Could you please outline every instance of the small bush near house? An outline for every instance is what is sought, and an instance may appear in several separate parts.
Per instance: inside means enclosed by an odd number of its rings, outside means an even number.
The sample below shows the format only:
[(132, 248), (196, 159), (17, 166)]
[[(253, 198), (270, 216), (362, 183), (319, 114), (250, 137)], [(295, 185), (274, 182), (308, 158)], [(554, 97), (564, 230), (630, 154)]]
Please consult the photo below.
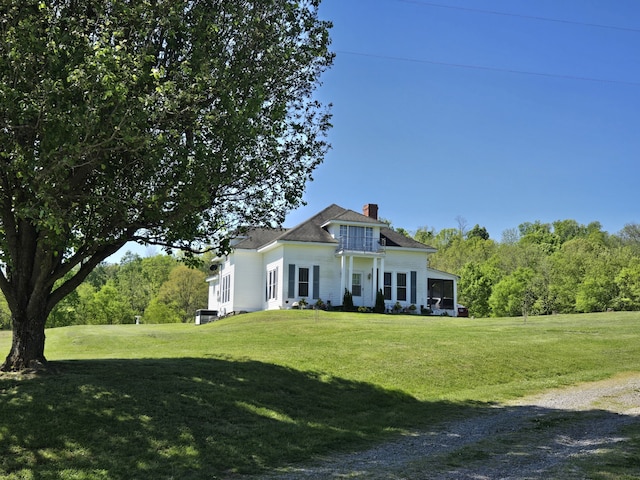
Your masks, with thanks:
[(376, 295), (376, 300), (374, 310), (375, 313), (379, 313), (381, 314), (385, 313), (386, 308), (385, 303), (384, 295), (382, 290), (378, 290), (377, 294)]
[(345, 289), (345, 292), (343, 298), (343, 311), (347, 312), (351, 312), (355, 311), (352, 294), (350, 293), (348, 289)]

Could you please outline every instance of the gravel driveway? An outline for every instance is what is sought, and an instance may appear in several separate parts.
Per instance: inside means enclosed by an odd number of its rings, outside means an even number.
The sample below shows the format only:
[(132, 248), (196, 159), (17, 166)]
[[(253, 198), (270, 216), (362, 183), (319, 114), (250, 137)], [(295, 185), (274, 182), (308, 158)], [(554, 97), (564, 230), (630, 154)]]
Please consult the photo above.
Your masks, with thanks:
[[(585, 478), (576, 462), (620, 447), (627, 439), (621, 430), (626, 426), (640, 422), (640, 373), (553, 391), (489, 409), (476, 417), (443, 425), (431, 431), (414, 431), (399, 439), (362, 452), (332, 457), (311, 465), (291, 467), (259, 478), (266, 480), (357, 479), (443, 479), (481, 480), (490, 479), (580, 479)], [(635, 477), (640, 479), (640, 469)]]

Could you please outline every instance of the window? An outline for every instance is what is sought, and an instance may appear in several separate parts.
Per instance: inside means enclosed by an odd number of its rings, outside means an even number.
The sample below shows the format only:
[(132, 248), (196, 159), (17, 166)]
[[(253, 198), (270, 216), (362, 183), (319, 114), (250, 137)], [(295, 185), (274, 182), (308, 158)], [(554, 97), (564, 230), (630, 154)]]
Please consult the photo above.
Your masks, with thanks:
[(231, 279), (231, 275), (229, 274), (222, 278), (221, 299), (221, 303), (227, 303), (230, 301)]
[(267, 300), (277, 300), (278, 282), (278, 269), (277, 267), (268, 271), (267, 276)]
[(361, 296), (362, 294), (362, 274), (360, 273), (353, 273), (352, 276), (352, 290), (351, 292), (353, 296)]
[[(312, 272), (312, 277), (310, 279), (311, 269), (307, 267), (302, 267), (298, 268), (298, 276), (297, 280), (299, 297), (308, 297), (310, 293), (310, 287), (312, 290), (313, 299), (320, 299), (320, 265), (314, 265)], [(287, 298), (296, 298), (295, 286), (296, 284), (296, 264), (289, 264), (288, 267), (287, 292)]]
[(298, 295), (301, 297), (309, 297), (309, 268), (301, 267), (298, 271)]
[(374, 251), (373, 231), (373, 227), (350, 226), (342, 225), (340, 227), (340, 243), (342, 247), (349, 250), (366, 251)]
[(365, 230), (365, 250), (368, 251), (374, 251), (373, 231), (373, 227), (366, 227)]
[(432, 305), (439, 301), (441, 299), (451, 299), (451, 303), (453, 304), (454, 292), (454, 284), (453, 280), (437, 279), (429, 278), (428, 281), (429, 288), (428, 290), (429, 304)]
[(384, 299), (387, 300), (391, 300), (392, 298), (392, 274), (389, 272), (385, 272), (384, 275)]
[(407, 297), (407, 273), (397, 273), (397, 297), (396, 297), (398, 301), (406, 301)]

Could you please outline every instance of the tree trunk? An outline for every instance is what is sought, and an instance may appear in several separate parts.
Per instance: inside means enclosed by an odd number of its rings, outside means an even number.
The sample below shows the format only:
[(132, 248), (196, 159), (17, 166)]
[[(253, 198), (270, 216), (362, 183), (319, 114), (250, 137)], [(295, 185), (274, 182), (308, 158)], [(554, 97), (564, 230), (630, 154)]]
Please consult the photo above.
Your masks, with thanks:
[(11, 349), (4, 363), (0, 367), (0, 371), (8, 371), (41, 370), (46, 368), (47, 361), (44, 355), (46, 315), (31, 316), (26, 313), (20, 315), (12, 314), (13, 337)]

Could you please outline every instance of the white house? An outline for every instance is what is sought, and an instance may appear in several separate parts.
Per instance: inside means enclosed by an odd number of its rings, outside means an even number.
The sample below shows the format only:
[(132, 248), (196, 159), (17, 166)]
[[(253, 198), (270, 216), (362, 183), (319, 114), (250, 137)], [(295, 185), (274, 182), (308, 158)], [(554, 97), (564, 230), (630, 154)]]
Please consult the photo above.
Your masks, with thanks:
[(234, 240), (232, 253), (223, 258), (217, 258), (212, 265), (212, 274), (207, 280), (209, 287), (208, 308), (223, 315), (235, 312), (290, 308), (302, 299), (312, 306), (319, 300), (334, 306), (342, 305), (345, 289), (352, 293), (354, 306), (374, 307), (377, 291), (382, 289), (388, 309), (397, 303), (405, 308), (415, 305), (418, 312), (423, 308), (435, 308), (437, 299), (447, 297), (447, 313), (455, 317), (457, 299), (456, 276), (428, 268), (428, 255), (436, 250), (396, 232), (377, 219), (378, 205), (366, 204), (361, 214), (334, 204), (291, 229), (251, 229), (244, 236)]

